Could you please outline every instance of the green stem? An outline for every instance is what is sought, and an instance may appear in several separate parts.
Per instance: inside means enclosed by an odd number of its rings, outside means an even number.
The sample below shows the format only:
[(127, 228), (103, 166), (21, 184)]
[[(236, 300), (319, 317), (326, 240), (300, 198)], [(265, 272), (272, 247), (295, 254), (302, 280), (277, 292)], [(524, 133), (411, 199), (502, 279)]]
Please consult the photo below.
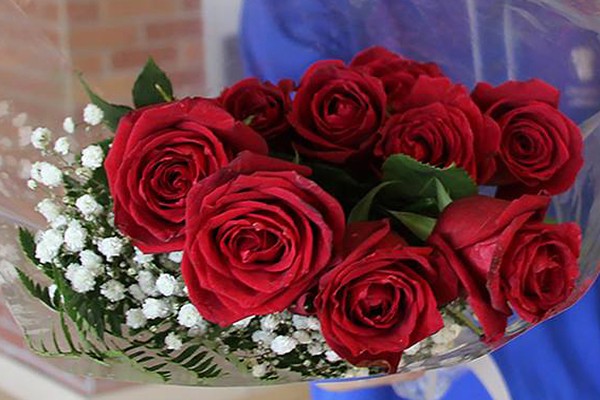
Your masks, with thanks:
[(451, 308), (447, 308), (446, 310), (453, 319), (458, 323), (469, 328), (473, 332), (480, 337), (483, 336), (483, 332), (481, 328), (480, 328), (471, 320), (462, 313)]

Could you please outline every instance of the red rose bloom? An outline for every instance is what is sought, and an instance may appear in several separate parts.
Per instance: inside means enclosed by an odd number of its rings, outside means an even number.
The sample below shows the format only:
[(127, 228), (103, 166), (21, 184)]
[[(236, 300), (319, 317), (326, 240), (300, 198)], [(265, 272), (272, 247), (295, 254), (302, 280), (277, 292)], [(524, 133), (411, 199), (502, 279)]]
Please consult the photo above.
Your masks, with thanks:
[(313, 182), (303, 176), (311, 170), (288, 162), (244, 152), (227, 167), (198, 184), (190, 191), (187, 202), (186, 242), (182, 264), (182, 272), (192, 302), (207, 320), (226, 326), (251, 315), (262, 315), (285, 310), (314, 283), (317, 278), (333, 261), (343, 236), (345, 227), (343, 210), (337, 201)]
[(294, 89), (294, 83), (290, 80), (283, 80), (278, 85), (274, 85), (269, 82), (262, 82), (255, 78), (247, 78), (224, 90), (219, 98), (219, 103), (239, 121), (250, 119), (249, 126), (258, 132), (266, 139), (272, 139), (289, 131), (290, 127), (287, 118), (287, 114), (291, 108), (291, 101), (290, 94)]
[(508, 317), (512, 314), (511, 307), (524, 320), (534, 323), (541, 321), (556, 312), (572, 293), (579, 270), (577, 261), (581, 242), (581, 233), (577, 224), (569, 223), (557, 225), (542, 223), (549, 203), (548, 197), (526, 195), (512, 202), (481, 196), (476, 196), (455, 201), (445, 209), (428, 241), (436, 249), (435, 264), (455, 270), (467, 294), (468, 300), (483, 328), (487, 340), (493, 342), (503, 337)]
[(320, 61), (312, 65), (304, 74), (294, 100), (289, 119), (296, 131), (295, 145), (299, 152), (305, 156), (343, 165), (349, 158), (369, 153), (376, 138), (375, 134), (384, 121), (386, 96), (380, 81), (357, 70), (348, 68), (342, 61)]
[(399, 107), (401, 112), (388, 120), (382, 130), (374, 151), (376, 157), (383, 161), (391, 155), (400, 153), (408, 155), (422, 162), (441, 167), (446, 167), (454, 164), (466, 170), (472, 178), (478, 182), (484, 182), (495, 173), (495, 156), (498, 150), (500, 139), (500, 130), (491, 118), (484, 116), (470, 98), (465, 86), (452, 84), (447, 78), (431, 78), (422, 75), (417, 81), (409, 94)]
[(382, 47), (375, 46), (365, 50), (357, 54), (350, 64), (351, 67), (362, 69), (369, 74), (378, 78), (382, 81), (386, 93), (388, 97), (388, 110), (392, 113), (397, 112), (400, 104), (409, 93), (416, 82), (419, 76), (423, 75), (431, 77), (443, 77), (444, 75), (438, 65), (434, 63), (421, 63), (413, 60), (407, 59)]
[(185, 200), (188, 192), (193, 184), (217, 171), (231, 160), (237, 152), (246, 149), (261, 153), (267, 153), (266, 143), (256, 132), (240, 123), (236, 124), (232, 116), (223, 109), (204, 99), (185, 99), (180, 101), (146, 107), (132, 112), (121, 119), (114, 141), (104, 164), (114, 205), (115, 223), (122, 233), (131, 237), (134, 244), (147, 254), (181, 250), (184, 244)]
[(583, 140), (579, 128), (567, 117), (558, 110), (559, 92), (553, 87), (540, 80), (535, 79), (525, 82), (507, 82), (495, 88), (486, 83), (479, 83), (471, 96), (485, 113), (496, 120), (502, 131), (501, 147), (497, 157), (498, 169), (495, 175), (489, 180), (489, 184), (500, 185), (499, 197), (516, 197), (524, 193), (536, 194), (543, 190), (551, 194), (559, 194), (569, 189), (573, 184), (577, 175), (583, 164), (582, 152)]
[(443, 327), (443, 321), (432, 289), (423, 275), (433, 271), (428, 259), (431, 249), (406, 247), (404, 241), (391, 231), (387, 221), (378, 221), (350, 225), (345, 244), (346, 257), (322, 278), (315, 304), (325, 340), (335, 352), (348, 361), (358, 366), (385, 365), (391, 373), (395, 372), (405, 349), (433, 334)]

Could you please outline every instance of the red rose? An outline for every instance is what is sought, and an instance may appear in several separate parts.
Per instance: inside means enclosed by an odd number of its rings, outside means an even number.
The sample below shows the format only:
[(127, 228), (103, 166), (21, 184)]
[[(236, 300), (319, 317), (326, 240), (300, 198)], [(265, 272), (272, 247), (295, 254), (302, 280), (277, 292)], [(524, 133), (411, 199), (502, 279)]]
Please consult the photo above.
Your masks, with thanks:
[(382, 47), (375, 46), (365, 50), (357, 54), (350, 64), (351, 67), (362, 69), (369, 74), (378, 78), (382, 81), (388, 98), (388, 110), (393, 113), (397, 112), (400, 104), (409, 93), (416, 82), (419, 76), (423, 75), (431, 77), (443, 77), (444, 75), (438, 65), (434, 63), (422, 63), (405, 58)]
[(242, 121), (250, 120), (249, 126), (258, 132), (266, 139), (272, 139), (289, 131), (290, 126), (286, 116), (291, 107), (290, 93), (294, 90), (294, 83), (290, 80), (283, 80), (278, 85), (274, 85), (269, 82), (262, 82), (255, 78), (247, 78), (222, 91), (219, 101), (227, 111), (231, 113), (237, 120)]
[(155, 253), (181, 250), (184, 244), (185, 200), (188, 192), (193, 184), (217, 171), (231, 160), (237, 152), (247, 149), (261, 153), (267, 153), (267, 147), (263, 139), (251, 129), (236, 121), (224, 110), (205, 99), (185, 99), (180, 101), (146, 107), (132, 112), (121, 119), (114, 141), (104, 164), (114, 205), (115, 223), (122, 232), (131, 237), (134, 244), (146, 253)]
[(558, 110), (559, 92), (553, 87), (540, 80), (535, 79), (525, 82), (507, 82), (495, 88), (485, 82), (477, 85), (472, 95), (474, 100), (486, 114), (496, 120), (502, 131), (501, 147), (497, 157), (498, 163), (497, 173), (490, 179), (489, 183), (502, 186), (499, 191), (499, 195), (505, 197), (516, 197), (524, 193), (536, 194), (543, 190), (551, 194), (559, 194), (569, 189), (573, 184), (577, 175), (583, 164), (582, 151), (583, 142), (580, 130), (573, 122)]
[(188, 196), (186, 238), (182, 270), (191, 301), (205, 318), (222, 326), (227, 326), (248, 316), (268, 314), (286, 309), (315, 282), (318, 276), (332, 263), (343, 236), (345, 225), (343, 211), (338, 202), (313, 182), (304, 177), (311, 169), (279, 160), (245, 152), (225, 168), (194, 187)]
[(445, 209), (428, 241), (436, 250), (436, 264), (452, 269), (456, 272), (466, 292), (468, 300), (483, 328), (487, 341), (502, 339), (512, 307), (523, 320), (534, 323), (541, 321), (557, 311), (573, 291), (579, 271), (577, 262), (581, 240), (581, 233), (577, 224), (569, 223), (555, 225), (543, 223), (544, 216), (549, 203), (549, 197), (526, 195), (511, 202), (488, 197), (478, 196), (461, 199), (452, 203)]
[(399, 153), (405, 154), (425, 163), (440, 167), (445, 167), (455, 164), (464, 169), (478, 182), (485, 182), (495, 171), (495, 157), (500, 143), (500, 130), (491, 118), (483, 116), (470, 97), (465, 86), (452, 84), (447, 78), (430, 78), (422, 75), (417, 81), (408, 96), (404, 98), (399, 108), (401, 112), (388, 120), (380, 133), (379, 139), (374, 150), (375, 156), (383, 161), (391, 155)]
[(391, 231), (387, 221), (356, 223), (349, 227), (345, 247), (349, 252), (341, 262), (322, 277), (315, 304), (325, 340), (336, 353), (353, 364), (363, 366), (385, 364), (390, 372), (395, 372), (405, 349), (433, 334), (443, 327), (443, 321), (432, 289), (422, 274), (433, 270), (428, 260), (430, 249), (406, 247), (404, 241)]
[(289, 120), (296, 130), (296, 147), (301, 154), (333, 163), (342, 164), (352, 157), (370, 152), (375, 139), (375, 134), (382, 124), (385, 116), (385, 108), (386, 96), (380, 81), (357, 70), (348, 68), (340, 61), (320, 61), (312, 65), (304, 74), (294, 100)]

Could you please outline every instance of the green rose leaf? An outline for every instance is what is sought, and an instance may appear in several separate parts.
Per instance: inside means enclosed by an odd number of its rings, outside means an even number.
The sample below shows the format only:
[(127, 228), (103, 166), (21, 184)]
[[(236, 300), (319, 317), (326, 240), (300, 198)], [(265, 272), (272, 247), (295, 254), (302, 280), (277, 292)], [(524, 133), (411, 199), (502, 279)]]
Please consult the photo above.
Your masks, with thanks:
[(130, 107), (111, 104), (103, 99), (94, 92), (80, 74), (79, 79), (91, 102), (97, 106), (102, 110), (104, 115), (103, 122), (112, 132), (116, 132), (120, 119), (133, 110)]
[(460, 198), (472, 196), (478, 193), (477, 185), (464, 169), (454, 166), (455, 165), (445, 168), (439, 168), (422, 163), (406, 155), (401, 154), (397, 154), (389, 157), (385, 162), (383, 166), (383, 181), (396, 181), (402, 184), (402, 191), (405, 196), (414, 198), (429, 197), (437, 197), (438, 193), (438, 187), (437, 180), (445, 189), (449, 197), (455, 200)]
[(173, 90), (171, 82), (163, 70), (161, 70), (152, 58), (149, 58), (147, 62), (135, 83), (133, 89), (133, 99), (135, 107), (139, 108), (155, 104), (171, 101), (173, 100)]
[(436, 219), (417, 214), (406, 212), (400, 212), (388, 211), (391, 215), (399, 221), (421, 240), (426, 241), (433, 231), (437, 222)]

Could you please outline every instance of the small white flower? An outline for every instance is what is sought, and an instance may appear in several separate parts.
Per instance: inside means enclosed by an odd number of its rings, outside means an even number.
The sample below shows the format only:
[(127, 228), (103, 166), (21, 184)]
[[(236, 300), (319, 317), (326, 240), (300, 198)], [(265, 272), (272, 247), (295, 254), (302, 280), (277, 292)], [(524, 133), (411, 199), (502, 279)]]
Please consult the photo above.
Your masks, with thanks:
[(69, 153), (70, 148), (70, 144), (68, 138), (66, 137), (60, 137), (60, 138), (56, 140), (54, 147), (54, 151), (59, 154), (65, 156)]
[(132, 297), (139, 302), (143, 302), (147, 297), (147, 296), (142, 290), (138, 284), (134, 284), (130, 286), (129, 286), (128, 290)]
[(59, 215), (55, 220), (51, 222), (51, 227), (55, 229), (58, 229), (66, 226), (68, 223), (69, 222), (66, 216), (64, 215)]
[(197, 337), (201, 336), (205, 334), (208, 328), (208, 327), (207, 323), (203, 321), (201, 324), (189, 329), (187, 333), (188, 337)]
[(176, 278), (169, 274), (161, 274), (156, 281), (156, 287), (159, 292), (164, 296), (168, 297), (174, 295), (177, 291), (179, 286), (178, 282)]
[(125, 289), (124, 285), (120, 282), (115, 280), (111, 280), (101, 285), (101, 294), (105, 297), (110, 301), (114, 303), (123, 300), (125, 297)]
[(75, 124), (73, 118), (69, 117), (68, 117), (64, 119), (63, 124), (62, 126), (64, 131), (69, 134), (73, 134), (75, 130)]
[(143, 313), (142, 309), (137, 308), (131, 309), (127, 311), (126, 316), (126, 325), (133, 329), (137, 329), (141, 328), (145, 326), (147, 322), (147, 320)]
[(359, 368), (353, 367), (355, 368), (350, 368), (345, 372), (344, 377), (347, 378), (359, 378), (368, 377), (370, 373), (368, 368)]
[(104, 157), (104, 153), (101, 147), (97, 145), (91, 145), (83, 149), (81, 157), (81, 162), (82, 166), (91, 170), (94, 170), (101, 167), (103, 162)]
[(138, 274), (137, 280), (140, 287), (143, 292), (144, 293), (149, 296), (155, 296), (159, 294), (159, 293), (156, 287), (156, 279), (151, 271), (145, 270), (141, 270)]
[(254, 316), (250, 316), (250, 317), (245, 318), (234, 323), (233, 324), (232, 326), (237, 329), (243, 329), (247, 328), (250, 323), (254, 318)]
[(268, 370), (268, 366), (265, 362), (261, 364), (257, 364), (253, 366), (252, 371), (252, 375), (257, 378), (261, 378), (265, 376), (266, 375)]
[(77, 199), (75, 204), (78, 209), (84, 216), (88, 217), (99, 213), (103, 209), (100, 205), (94, 198), (94, 197), (88, 194), (85, 194)]
[(303, 330), (300, 330), (295, 332), (291, 335), (301, 344), (310, 344), (312, 341), (311, 335), (307, 332)]
[(323, 346), (319, 343), (312, 343), (307, 346), (307, 350), (310, 355), (314, 356), (322, 354), (325, 351)]
[(310, 317), (299, 315), (292, 315), (292, 324), (296, 329), (303, 330), (320, 331), (320, 323), (318, 319), (314, 317)]
[(99, 125), (102, 121), (104, 117), (104, 113), (99, 107), (94, 104), (89, 104), (84, 108), (83, 115), (83, 120), (88, 124), (92, 126)]
[(46, 148), (50, 142), (52, 137), (52, 132), (47, 128), (43, 127), (39, 127), (34, 130), (31, 134), (31, 143), (34, 148), (42, 150)]
[(32, 179), (30, 179), (27, 181), (27, 185), (29, 189), (33, 190), (37, 189), (38, 185), (36, 181)]
[(315, 317), (308, 317), (307, 322), (307, 329), (313, 331), (319, 331), (319, 333), (321, 329), (321, 325), (319, 320)]
[(110, 237), (102, 239), (98, 242), (98, 248), (99, 252), (105, 256), (108, 261), (112, 261), (113, 258), (119, 256), (123, 248), (123, 242), (120, 238), (116, 237)]
[(51, 230), (44, 231), (39, 234), (39, 241), (37, 242), (35, 255), (38, 260), (43, 263), (48, 263), (52, 261), (59, 253), (60, 248), (63, 243), (63, 237), (62, 233), (54, 229), (49, 229)]
[(94, 289), (95, 283), (95, 279), (92, 273), (87, 269), (78, 264), (70, 264), (67, 269), (65, 276), (71, 283), (73, 290), (79, 293), (86, 293)]
[(60, 169), (53, 165), (47, 162), (37, 162), (32, 165), (31, 172), (31, 178), (40, 183), (51, 188), (57, 187), (62, 184), (62, 173)]
[(87, 237), (87, 231), (83, 227), (79, 221), (75, 220), (71, 220), (68, 225), (65, 231), (64, 235), (64, 239), (67, 250), (73, 252), (78, 252), (83, 250), (85, 246), (85, 241)]
[(96, 276), (102, 275), (104, 269), (103, 266), (103, 259), (92, 250), (82, 250), (79, 255), (80, 262), (82, 266), (88, 269)]
[(260, 324), (262, 330), (267, 332), (271, 332), (275, 331), (278, 327), (281, 321), (280, 315), (270, 314), (261, 318)]
[(183, 255), (183, 251), (176, 251), (178, 252), (173, 252), (169, 253), (168, 258), (170, 260), (176, 263), (181, 263)]
[(165, 300), (149, 298), (144, 301), (142, 308), (145, 317), (148, 319), (165, 318), (170, 314), (171, 309), (169, 305)]
[(295, 349), (298, 343), (295, 339), (287, 336), (277, 336), (272, 342), (270, 346), (271, 350), (278, 355), (284, 355), (289, 353)]
[(435, 344), (451, 346), (460, 333), (462, 329), (458, 325), (452, 322), (453, 323), (447, 323), (443, 328), (430, 337)]
[(325, 352), (325, 356), (328, 362), (333, 363), (337, 362), (341, 360), (341, 357), (336, 353), (332, 350), (329, 350)]
[(82, 167), (81, 168), (77, 168), (75, 171), (75, 174), (82, 179), (86, 181), (90, 179), (92, 177), (93, 173), (93, 172), (91, 169)]
[(142, 264), (147, 264), (153, 262), (154, 258), (155, 257), (151, 254), (144, 254), (141, 250), (136, 247), (135, 250), (135, 255), (133, 259), (135, 263)]
[(189, 303), (184, 305), (180, 309), (178, 313), (178, 323), (184, 327), (191, 328), (199, 325), (203, 323), (203, 319), (194, 305)]
[(165, 340), (165, 344), (167, 348), (167, 349), (176, 351), (181, 349), (183, 347), (183, 343), (179, 336), (172, 332), (171, 332), (166, 336)]
[(261, 330), (256, 330), (258, 331), (253, 332), (252, 337), (251, 336), (253, 342), (258, 344), (262, 343), (264, 346), (269, 347), (275, 338), (275, 335)]
[(47, 221), (49, 223), (51, 223), (57, 219), (61, 214), (61, 209), (55, 202), (50, 199), (44, 199), (38, 203), (36, 207), (36, 211), (40, 213)]

